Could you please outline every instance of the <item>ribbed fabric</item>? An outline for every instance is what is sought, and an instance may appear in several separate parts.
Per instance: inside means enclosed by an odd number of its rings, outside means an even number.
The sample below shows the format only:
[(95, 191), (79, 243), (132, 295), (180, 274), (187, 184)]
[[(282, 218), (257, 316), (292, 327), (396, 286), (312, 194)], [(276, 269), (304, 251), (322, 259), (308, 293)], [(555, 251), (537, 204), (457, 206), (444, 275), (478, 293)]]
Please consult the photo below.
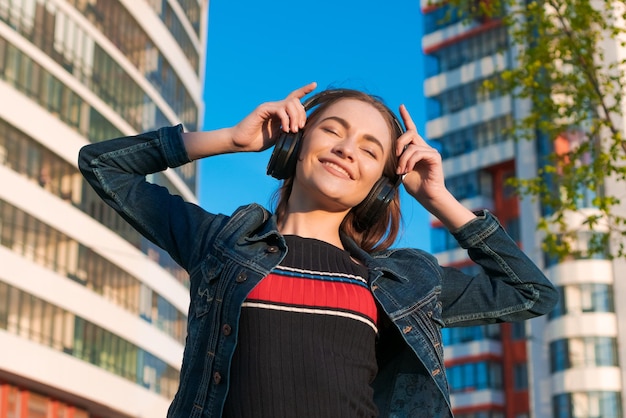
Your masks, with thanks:
[(353, 262), (347, 252), (322, 241), (292, 236), (285, 236), (289, 250), (283, 263), (257, 285), (243, 305), (239, 328), (238, 343), (231, 368), (229, 393), (223, 417), (232, 418), (266, 418), (374, 417), (378, 414), (373, 401), (373, 391), (370, 385), (377, 371), (375, 352), (376, 324), (376, 305), (366, 283), (367, 269)]

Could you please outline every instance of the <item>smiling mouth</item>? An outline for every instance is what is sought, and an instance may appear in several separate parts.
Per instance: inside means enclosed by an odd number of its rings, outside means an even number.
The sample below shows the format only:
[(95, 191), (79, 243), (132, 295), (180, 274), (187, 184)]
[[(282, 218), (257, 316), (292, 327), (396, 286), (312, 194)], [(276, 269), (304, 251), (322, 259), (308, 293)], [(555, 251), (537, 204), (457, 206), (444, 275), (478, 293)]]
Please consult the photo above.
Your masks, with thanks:
[(339, 172), (345, 175), (347, 178), (352, 179), (352, 177), (349, 172), (340, 166), (332, 162), (327, 161), (323, 161), (322, 164), (328, 167), (329, 167), (335, 171)]

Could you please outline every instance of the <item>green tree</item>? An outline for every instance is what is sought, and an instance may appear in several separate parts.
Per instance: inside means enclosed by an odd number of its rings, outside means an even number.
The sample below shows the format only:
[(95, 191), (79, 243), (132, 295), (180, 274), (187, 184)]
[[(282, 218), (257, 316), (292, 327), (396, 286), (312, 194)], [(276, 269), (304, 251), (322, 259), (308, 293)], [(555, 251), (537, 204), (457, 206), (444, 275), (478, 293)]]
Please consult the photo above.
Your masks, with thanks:
[[(626, 145), (623, 134), (623, 105), (626, 41), (626, 5), (624, 1), (586, 0), (552, 0), (534, 1), (512, 0), (448, 0), (453, 13), (459, 13), (468, 24), (490, 20), (500, 21), (509, 30), (509, 45), (515, 56), (514, 65), (500, 73), (496, 80), (485, 81), (484, 87), (530, 102), (530, 112), (516, 120), (509, 134), (519, 140), (539, 140), (543, 138), (556, 145), (540, 165), (536, 177), (512, 180), (519, 193), (539, 200), (546, 211), (539, 223), (539, 229), (545, 233), (544, 250), (561, 258), (570, 255), (589, 256), (602, 252), (611, 257), (626, 257), (626, 219), (618, 209), (626, 196), (626, 181), (621, 193), (606, 194), (605, 186), (609, 179), (626, 180)], [(580, 230), (571, 230), (565, 219), (576, 212), (582, 220), (583, 229), (589, 227), (585, 249), (580, 246)], [(596, 209), (588, 212), (590, 205)], [(558, 144), (570, 144), (559, 148)]]

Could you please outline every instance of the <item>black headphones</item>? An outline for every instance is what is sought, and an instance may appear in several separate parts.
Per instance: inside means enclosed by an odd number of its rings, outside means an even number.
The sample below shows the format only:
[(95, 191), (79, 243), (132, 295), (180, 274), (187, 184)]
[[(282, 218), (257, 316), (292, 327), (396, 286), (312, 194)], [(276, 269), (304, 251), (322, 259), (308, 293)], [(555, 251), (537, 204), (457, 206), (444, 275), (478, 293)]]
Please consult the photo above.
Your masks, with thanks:
[[(364, 230), (372, 226), (385, 211), (390, 202), (394, 199), (397, 189), (401, 181), (401, 176), (396, 176), (392, 179), (382, 176), (377, 182), (364, 200), (354, 208), (355, 218), (360, 229)], [(291, 177), (295, 172), (303, 129), (295, 133), (286, 133), (282, 131), (276, 143), (267, 167), (267, 174), (281, 180)], [(354, 90), (342, 89), (329, 89), (312, 96), (302, 104), (307, 112), (319, 104), (337, 98), (344, 98), (346, 92), (355, 92)], [(388, 112), (392, 117), (395, 127), (400, 134), (404, 133), (401, 123), (392, 111), (385, 106)], [(374, 97), (377, 101), (382, 103), (378, 98)]]

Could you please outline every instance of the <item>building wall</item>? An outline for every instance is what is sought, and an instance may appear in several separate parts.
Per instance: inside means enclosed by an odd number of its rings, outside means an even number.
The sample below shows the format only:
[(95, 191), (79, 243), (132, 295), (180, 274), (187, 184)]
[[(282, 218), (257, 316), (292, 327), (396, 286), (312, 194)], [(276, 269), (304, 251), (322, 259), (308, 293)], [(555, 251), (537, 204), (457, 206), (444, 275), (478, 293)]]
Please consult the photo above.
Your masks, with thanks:
[[(512, 103), (510, 98), (484, 92), (480, 89), (483, 81), (491, 78), (508, 65), (508, 51), (501, 50), (506, 44), (506, 34), (499, 21), (474, 22), (468, 25), (453, 21), (441, 24), (448, 7), (423, 5), (425, 33), (422, 43), (428, 65), (424, 87), (430, 109), (426, 129), (426, 137), (442, 152), (447, 188), (470, 209), (488, 209), (498, 216), (503, 225), (515, 239), (519, 240), (519, 202), (504, 182), (515, 173), (515, 143), (500, 132), (512, 122)], [(525, 329), (517, 325), (506, 324), (460, 329), (447, 329), (443, 330), (447, 370), (451, 386), (453, 408), (456, 416), (471, 418), (522, 417), (529, 413), (528, 371)], [(472, 275), (479, 272), (449, 233), (436, 219), (432, 219), (432, 247), (441, 263), (463, 269)]]
[[(190, 130), (199, 130), (203, 108), (202, 93), (208, 12), (208, 0), (0, 0), (0, 185), (0, 343), (0, 417), (163, 417), (176, 390), (184, 342), (188, 301), (188, 276), (168, 255), (141, 237), (97, 197), (83, 180), (75, 165), (79, 148), (88, 143), (180, 123)], [(191, 201), (196, 201), (196, 165), (192, 164), (148, 178)]]
[[(451, 22), (442, 19), (448, 6), (422, 1), (425, 31), (422, 43), (428, 67), (424, 87), (430, 105), (426, 135), (442, 153), (448, 188), (470, 209), (487, 208), (496, 214), (505, 228), (562, 292), (561, 304), (550, 315), (518, 324), (504, 325), (489, 338), (490, 344), (484, 344), (486, 332), (473, 331), (473, 338), (462, 340), (448, 338), (447, 361), (448, 370), (486, 356), (501, 367), (502, 384), (482, 391), (465, 390), (461, 380), (469, 378), (450, 373), (453, 405), (459, 416), (478, 417), (622, 417), (624, 377), (620, 366), (624, 357), (624, 328), (620, 302), (624, 290), (619, 278), (625, 262), (604, 257), (573, 257), (557, 262), (541, 251), (541, 235), (535, 230), (539, 217), (549, 213), (531, 198), (519, 200), (511, 194), (504, 180), (513, 175), (523, 178), (535, 176), (541, 160), (548, 153), (572, 146), (572, 138), (538, 138), (534, 141), (515, 142), (498, 132), (529, 112), (529, 101), (477, 91), (476, 86), (514, 63), (516, 50), (507, 44), (506, 33), (497, 19), (462, 23), (453, 13)], [(437, 220), (433, 219), (433, 247), (441, 263), (475, 271), (463, 253)], [(624, 56), (624, 48), (605, 40), (607, 63)], [(567, 222), (580, 235), (580, 244), (588, 234), (604, 232), (587, 230), (574, 214)], [(607, 187), (608, 194), (624, 189), (615, 179)], [(479, 376), (470, 376), (473, 381), (485, 380)], [(458, 331), (444, 330), (444, 337)]]

